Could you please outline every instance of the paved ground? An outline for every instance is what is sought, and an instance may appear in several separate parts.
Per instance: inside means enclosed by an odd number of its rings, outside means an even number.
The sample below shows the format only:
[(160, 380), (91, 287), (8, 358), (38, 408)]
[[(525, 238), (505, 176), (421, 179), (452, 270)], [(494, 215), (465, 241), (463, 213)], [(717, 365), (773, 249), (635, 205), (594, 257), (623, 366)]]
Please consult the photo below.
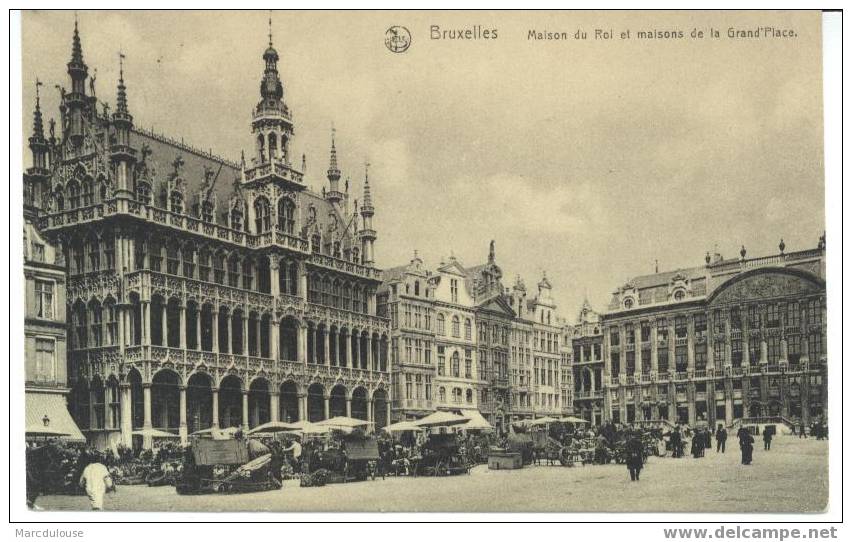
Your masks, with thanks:
[[(776, 439), (770, 452), (763, 451), (761, 442), (757, 442), (752, 466), (740, 466), (738, 446), (733, 442), (724, 455), (709, 451), (705, 458), (650, 458), (638, 482), (630, 482), (626, 467), (618, 465), (577, 467), (539, 466), (513, 471), (490, 471), (484, 466), (476, 467), (469, 476), (426, 478), (391, 477), (384, 480), (332, 485), (316, 488), (300, 488), (294, 480), (278, 491), (236, 495), (181, 496), (171, 487), (120, 486), (118, 492), (107, 496), (105, 504), (107, 510), (142, 511), (309, 511), (486, 512), (556, 512), (589, 511), (635, 512), (819, 512), (826, 506), (828, 495), (827, 442), (783, 436)], [(47, 510), (88, 510), (88, 497), (49, 496), (40, 498), (37, 504)]]

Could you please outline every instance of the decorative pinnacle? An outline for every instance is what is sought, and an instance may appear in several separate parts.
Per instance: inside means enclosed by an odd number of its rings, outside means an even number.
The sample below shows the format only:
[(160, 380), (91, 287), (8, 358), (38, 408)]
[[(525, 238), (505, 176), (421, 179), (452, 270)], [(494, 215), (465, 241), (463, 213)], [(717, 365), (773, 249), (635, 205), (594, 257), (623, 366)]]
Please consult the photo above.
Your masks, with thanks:
[(331, 135), (331, 139), (330, 162), (328, 172), (327, 171), (329, 180), (335, 181), (339, 180), (341, 175), (340, 171), (338, 167), (336, 146), (335, 143), (335, 138), (336, 130), (332, 124)]
[(365, 164), (365, 179), (363, 197), (362, 205), (361, 206), (362, 214), (369, 214), (371, 215), (374, 209), (372, 203), (371, 196), (371, 192), (369, 182), (369, 170), (370, 164), (368, 160)]
[(33, 138), (44, 139), (43, 126), (43, 120), (40, 108), (40, 96), (39, 87), (44, 84), (38, 79), (36, 79), (36, 102), (33, 120)]
[(83, 64), (83, 59), (82, 50), (78, 27), (78, 21), (76, 11), (75, 13), (74, 30), (72, 42), (72, 54), (71, 61), (72, 63)]
[(116, 113), (126, 113), (128, 112), (126, 88), (123, 77), (123, 60), (125, 59), (125, 55), (120, 50), (119, 52), (120, 74), (117, 92), (117, 96)]

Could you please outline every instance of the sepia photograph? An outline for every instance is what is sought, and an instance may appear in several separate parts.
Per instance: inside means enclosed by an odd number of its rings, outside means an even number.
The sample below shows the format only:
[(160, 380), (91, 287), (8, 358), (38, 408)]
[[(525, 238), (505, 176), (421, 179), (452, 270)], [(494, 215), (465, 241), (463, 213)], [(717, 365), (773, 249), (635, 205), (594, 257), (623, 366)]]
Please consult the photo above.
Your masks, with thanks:
[(822, 12), (816, 11), (306, 11), (25, 10), (18, 13), (21, 106), (9, 106), (22, 125), (22, 139), (10, 139), (10, 152), (21, 156), (22, 201), (11, 200), (9, 213), (23, 222), (22, 269), (12, 262), (11, 288), (22, 310), (11, 311), (13, 359), (10, 469), (26, 474), (25, 485), (11, 487), (10, 506), (42, 522), (72, 511), (107, 519), (116, 512), (148, 512), (167, 522), (173, 513), (543, 513), (809, 514), (817, 522), (830, 508), (829, 436), (841, 422), (839, 362), (829, 362), (829, 304), (840, 303), (839, 277), (827, 296), (827, 261), (840, 255), (841, 231), (827, 227)]

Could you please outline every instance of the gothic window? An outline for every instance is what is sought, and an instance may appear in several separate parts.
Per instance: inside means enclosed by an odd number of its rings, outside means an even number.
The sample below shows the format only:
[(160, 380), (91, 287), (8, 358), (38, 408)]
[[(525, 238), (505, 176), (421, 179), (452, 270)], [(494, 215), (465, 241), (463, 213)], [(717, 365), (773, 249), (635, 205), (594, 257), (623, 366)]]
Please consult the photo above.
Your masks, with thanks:
[(170, 195), (170, 209), (173, 213), (177, 213), (179, 214), (183, 213), (183, 196), (179, 190), (173, 190)]
[(460, 321), (458, 317), (454, 315), (452, 319), (452, 336), (458, 338), (460, 337)]
[(339, 241), (335, 241), (333, 245), (333, 256), (337, 258), (340, 258), (341, 254), (341, 245)]
[(360, 305), (361, 291), (360, 287), (356, 285), (354, 289), (352, 303), (352, 311), (359, 312), (360, 310)]
[(468, 404), (472, 404), (473, 400), (473, 394), (472, 390), (468, 389), (467, 388), (465, 396), (467, 405)]
[(179, 248), (176, 242), (170, 242), (167, 247), (167, 273), (174, 275), (178, 274), (180, 259)]
[(295, 204), (288, 198), (281, 197), (278, 203), (278, 230), (282, 231), (290, 235), (294, 235), (295, 225)]
[(342, 308), (348, 310), (351, 308), (351, 288), (349, 284), (345, 284), (342, 289)]
[(437, 334), (442, 336), (445, 335), (445, 318), (443, 314), (439, 313), (437, 317)]
[(94, 187), (92, 179), (87, 179), (82, 182), (82, 206), (91, 206), (94, 202)]
[(116, 308), (114, 302), (110, 299), (104, 302), (103, 308), (105, 313), (105, 326), (106, 330), (105, 343), (107, 345), (113, 345), (117, 344), (118, 338), (117, 327)]
[(115, 269), (115, 238), (111, 235), (106, 235), (104, 242), (105, 269)]
[(63, 194), (61, 188), (57, 187), (54, 196), (56, 204), (56, 211), (64, 211), (64, 199)]
[(240, 272), (239, 274), (240, 263), (237, 254), (232, 254), (228, 260), (228, 282), (229, 286), (234, 287), (239, 287), (239, 280)]
[(96, 347), (102, 346), (102, 306), (96, 301), (92, 301), (90, 304), (90, 312), (92, 316), (90, 326), (90, 336), (92, 340), (91, 346)]
[(208, 223), (212, 223), (214, 219), (214, 211), (212, 202), (205, 200), (202, 204), (201, 208), (202, 220)]
[(331, 305), (336, 308), (340, 308), (340, 285), (339, 281), (335, 279), (332, 285), (332, 296)]
[(247, 290), (252, 289), (253, 281), (252, 263), (250, 259), (243, 260), (242, 269), (243, 288)]
[(778, 305), (773, 303), (767, 306), (766, 322), (766, 326), (770, 328), (775, 328), (780, 327), (780, 318), (779, 309)]
[(675, 336), (678, 338), (685, 338), (687, 335), (687, 322), (685, 316), (677, 316), (675, 320)]
[(322, 282), (321, 293), (321, 304), (326, 305), (326, 306), (330, 305), (330, 297), (331, 283), (329, 278), (325, 277)]
[(199, 280), (204, 281), (209, 281), (210, 265), (210, 254), (207, 249), (203, 249), (199, 251), (198, 263), (199, 267)]
[(352, 257), (353, 263), (359, 264), (360, 262), (360, 252), (358, 248), (359, 247), (353, 247), (352, 250)]
[(308, 280), (308, 301), (312, 303), (319, 303), (319, 278), (315, 275), (309, 275)]
[(150, 185), (146, 182), (137, 182), (136, 196), (137, 200), (141, 203), (147, 205), (151, 205), (151, 189)]
[(270, 230), (270, 208), (268, 200), (264, 197), (260, 197), (255, 200), (254, 206), (255, 214), (255, 233), (264, 233)]
[(191, 278), (194, 276), (195, 264), (193, 260), (195, 253), (195, 247), (191, 244), (187, 244), (182, 247), (181, 254), (182, 258), (183, 276)]
[(230, 218), (231, 228), (235, 230), (242, 231), (243, 229), (243, 214), (242, 205), (238, 203), (234, 205), (231, 211)]
[(67, 186), (68, 196), (70, 209), (74, 209), (80, 207), (80, 187), (76, 181), (70, 181)]
[(787, 304), (786, 311), (787, 314), (786, 319), (786, 327), (793, 327), (797, 328), (800, 327), (800, 319), (799, 306), (798, 302), (793, 301)]
[(100, 271), (100, 245), (97, 238), (94, 234), (89, 237), (87, 245), (88, 249), (89, 262), (90, 266), (90, 271)]
[(321, 253), (321, 236), (317, 233), (312, 236), (311, 243), (311, 249), (313, 253)]
[(469, 319), (465, 319), (464, 330), (464, 336), (465, 340), (469, 340), (468, 341), (472, 339), (472, 327), (471, 320)]
[(215, 255), (213, 259), (214, 281), (218, 284), (224, 284), (225, 276), (225, 255), (220, 253)]

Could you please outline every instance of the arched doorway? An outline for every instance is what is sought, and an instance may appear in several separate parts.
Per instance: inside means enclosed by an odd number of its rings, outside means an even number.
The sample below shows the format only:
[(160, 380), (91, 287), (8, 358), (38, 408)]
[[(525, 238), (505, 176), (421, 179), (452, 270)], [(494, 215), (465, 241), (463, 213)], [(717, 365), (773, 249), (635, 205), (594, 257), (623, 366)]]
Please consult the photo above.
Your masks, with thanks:
[(242, 382), (236, 375), (229, 375), (222, 379), (219, 389), (219, 417), (220, 427), (224, 428), (233, 427), (241, 427), (242, 423)]
[(387, 409), (388, 401), (387, 392), (383, 389), (379, 389), (374, 392), (373, 397), (374, 420), (375, 426), (377, 431), (389, 424), (388, 415), (388, 407)]
[(342, 384), (338, 384), (331, 390), (330, 399), (330, 417), (341, 416), (346, 416), (346, 389)]
[(158, 429), (177, 433), (179, 426), (180, 393), (179, 388), (180, 381), (179, 377), (175, 372), (165, 369), (156, 373), (152, 379), (151, 394), (152, 426)]
[(364, 420), (368, 420), (367, 390), (363, 387), (359, 387), (353, 390), (351, 404), (351, 416), (354, 418)]
[(286, 422), (294, 422), (299, 420), (299, 406), (298, 387), (296, 383), (292, 381), (287, 381), (280, 385), (279, 414), (279, 420)]
[(250, 427), (255, 427), (270, 421), (270, 385), (269, 381), (259, 376), (252, 381), (249, 390), (249, 423)]
[(315, 383), (308, 388), (307, 403), (308, 403), (307, 407), (308, 421), (313, 422), (317, 422), (325, 419), (324, 404), (324, 389), (321, 384)]
[(187, 388), (187, 427), (190, 434), (196, 431), (212, 427), (212, 378), (207, 373), (195, 373), (189, 378)]

